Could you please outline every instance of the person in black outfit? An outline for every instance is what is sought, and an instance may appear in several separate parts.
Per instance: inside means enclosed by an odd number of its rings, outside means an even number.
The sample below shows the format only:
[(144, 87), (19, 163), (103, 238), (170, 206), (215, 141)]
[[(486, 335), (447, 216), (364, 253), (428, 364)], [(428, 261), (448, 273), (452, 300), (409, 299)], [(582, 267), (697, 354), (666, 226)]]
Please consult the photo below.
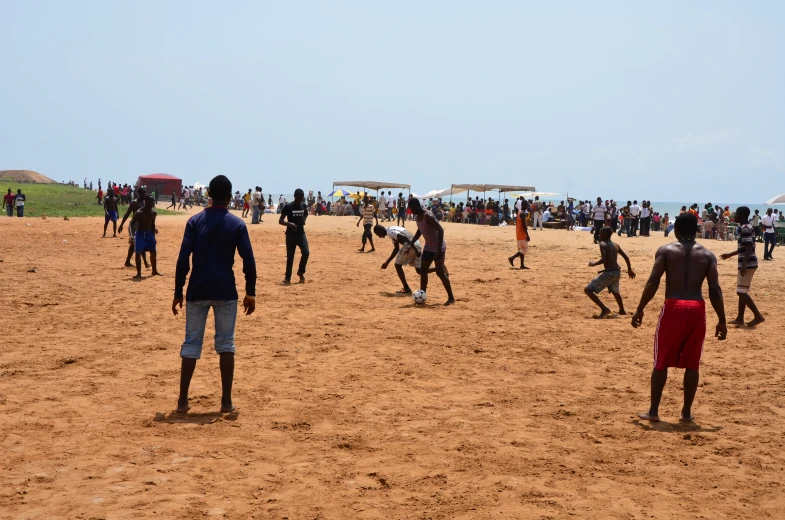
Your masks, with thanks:
[[(285, 277), (283, 281), (284, 285), (290, 285), (295, 252), (295, 248), (299, 247), (301, 252), (301, 257), (297, 274), (299, 278), (299, 283), (305, 283), (304, 276), (309, 255), (309, 250), (304, 228), (306, 219), (308, 215), (307, 208), (304, 202), (304, 191), (301, 189), (296, 189), (294, 195), (294, 201), (285, 205), (280, 215), (279, 224), (287, 227), (286, 232), (286, 239), (287, 259)], [(285, 218), (289, 222), (284, 222)]]
[(401, 226), (405, 228), (407, 206), (407, 202), (402, 193), (399, 193), (397, 203), (397, 225)]

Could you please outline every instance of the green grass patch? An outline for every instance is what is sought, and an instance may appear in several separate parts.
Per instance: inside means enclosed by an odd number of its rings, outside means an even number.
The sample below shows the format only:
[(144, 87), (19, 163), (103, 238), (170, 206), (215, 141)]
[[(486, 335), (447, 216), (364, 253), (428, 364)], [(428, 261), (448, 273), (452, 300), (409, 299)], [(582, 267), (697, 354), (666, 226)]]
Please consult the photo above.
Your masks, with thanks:
[[(43, 216), (52, 217), (77, 217), (104, 216), (103, 206), (97, 204), (97, 192), (75, 186), (54, 184), (39, 184), (17, 183), (13, 181), (0, 181), (0, 187), (4, 195), (10, 187), (15, 194), (17, 189), (21, 189), (26, 196), (25, 211), (25, 217), (39, 217)], [(173, 215), (178, 213), (161, 209), (155, 209), (159, 215)], [(125, 213), (126, 207), (121, 206), (119, 210), (120, 218)]]

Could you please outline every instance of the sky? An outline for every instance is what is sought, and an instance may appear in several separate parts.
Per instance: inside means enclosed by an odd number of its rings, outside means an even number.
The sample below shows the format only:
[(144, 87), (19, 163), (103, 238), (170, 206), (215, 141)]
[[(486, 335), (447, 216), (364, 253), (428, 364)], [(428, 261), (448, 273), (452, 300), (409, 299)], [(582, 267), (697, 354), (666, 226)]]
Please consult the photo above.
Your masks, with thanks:
[(586, 198), (760, 202), (785, 191), (785, 1), (546, 2), (508, 1), (205, 1), (78, 1), (0, 0), (0, 169), (33, 169), (58, 181), (109, 180), (132, 183), (140, 174), (162, 172), (205, 184), (216, 174), (226, 174), (240, 191), (259, 184), (269, 193), (292, 193), (295, 188), (329, 191), (334, 180), (360, 179), (407, 183), (421, 193), (459, 183), (521, 184)]

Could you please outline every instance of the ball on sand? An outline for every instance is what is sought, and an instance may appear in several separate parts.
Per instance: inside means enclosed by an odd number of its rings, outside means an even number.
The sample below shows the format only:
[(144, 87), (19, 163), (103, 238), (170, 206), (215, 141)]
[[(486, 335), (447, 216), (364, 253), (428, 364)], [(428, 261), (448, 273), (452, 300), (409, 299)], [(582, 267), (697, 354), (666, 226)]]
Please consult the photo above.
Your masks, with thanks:
[(415, 304), (420, 305), (424, 304), (427, 298), (426, 291), (420, 289), (415, 291), (414, 290), (413, 297)]

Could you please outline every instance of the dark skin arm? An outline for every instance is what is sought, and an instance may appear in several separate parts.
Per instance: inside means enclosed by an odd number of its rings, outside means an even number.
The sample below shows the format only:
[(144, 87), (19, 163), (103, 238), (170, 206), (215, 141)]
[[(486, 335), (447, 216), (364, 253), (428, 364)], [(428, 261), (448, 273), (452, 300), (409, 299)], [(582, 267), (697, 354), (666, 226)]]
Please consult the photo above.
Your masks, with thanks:
[(664, 248), (660, 248), (656, 253), (654, 265), (650, 276), (643, 291), (638, 307), (632, 318), (632, 326), (636, 328), (641, 327), (644, 314), (644, 310), (646, 306), (657, 293), (662, 276), (665, 272), (666, 264)]
[(129, 206), (118, 228), (118, 232), (122, 232), (124, 224), (130, 215), (135, 212), (138, 208), (138, 204), (136, 202), (132, 202)]
[(631, 263), (629, 258), (620, 246), (616, 245), (618, 252), (626, 262), (628, 269), (628, 274), (631, 279), (633, 279), (636, 277), (636, 273), (632, 270)]
[[(747, 271), (747, 266), (749, 258), (752, 252), (752, 244), (747, 244), (744, 251), (743, 255), (742, 265), (739, 273), (743, 276), (745, 276)], [(733, 257), (739, 255), (738, 251), (733, 251), (735, 252), (722, 254), (720, 259), (726, 260)]]
[(588, 267), (593, 267), (601, 265), (604, 265), (606, 258), (606, 247), (605, 243), (601, 243), (600, 245), (601, 259), (595, 262), (592, 262), (588, 263)]
[(391, 261), (395, 258), (398, 253), (400, 249), (400, 246), (398, 242), (394, 243), (394, 248), (390, 256), (382, 265), (382, 269), (387, 269), (388, 266)]
[(714, 257), (707, 274), (707, 282), (709, 286), (709, 295), (711, 304), (718, 318), (718, 323), (715, 329), (715, 336), (721, 341), (726, 339), (727, 331), (722, 293), (719, 281), (719, 277), (716, 258)]

